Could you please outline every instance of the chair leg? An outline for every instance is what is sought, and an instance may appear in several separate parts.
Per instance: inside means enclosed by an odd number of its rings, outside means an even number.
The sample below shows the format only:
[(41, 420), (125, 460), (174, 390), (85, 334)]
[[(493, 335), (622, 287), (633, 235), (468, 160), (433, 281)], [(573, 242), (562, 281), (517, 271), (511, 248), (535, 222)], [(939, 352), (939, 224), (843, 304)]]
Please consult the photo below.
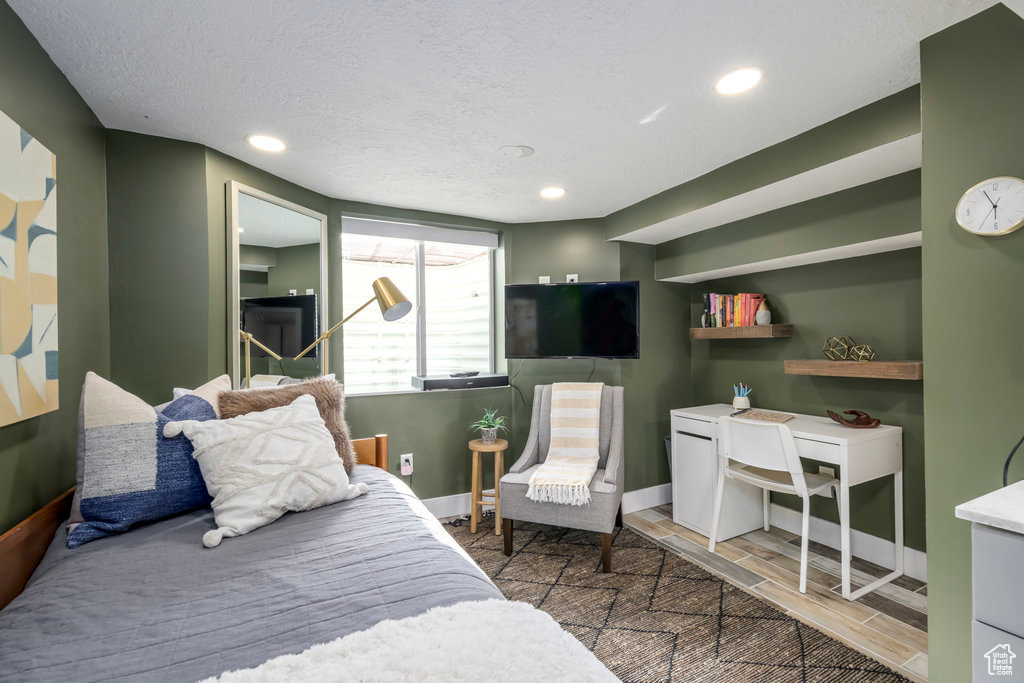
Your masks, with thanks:
[(602, 573), (611, 573), (611, 557), (612, 533), (601, 533), (602, 545)]
[(622, 510), (621, 504), (620, 503), (616, 516), (615, 522), (615, 526), (621, 528), (623, 527)]
[(716, 492), (714, 500), (714, 508), (711, 532), (708, 548), (709, 552), (714, 553), (718, 530), (723, 494), (724, 492), (725, 474), (722, 467), (718, 468), (718, 479)]
[(763, 528), (765, 532), (770, 531), (770, 493), (768, 489), (763, 489)]
[(799, 587), (800, 593), (806, 593), (807, 571), (809, 536), (809, 511), (810, 503), (809, 498), (805, 496), (803, 499), (802, 518), (802, 531), (801, 548), (800, 571), (800, 583)]
[(512, 555), (512, 535), (513, 533), (512, 520), (508, 518), (504, 518), (502, 521), (502, 527), (504, 546), (504, 553), (507, 557)]

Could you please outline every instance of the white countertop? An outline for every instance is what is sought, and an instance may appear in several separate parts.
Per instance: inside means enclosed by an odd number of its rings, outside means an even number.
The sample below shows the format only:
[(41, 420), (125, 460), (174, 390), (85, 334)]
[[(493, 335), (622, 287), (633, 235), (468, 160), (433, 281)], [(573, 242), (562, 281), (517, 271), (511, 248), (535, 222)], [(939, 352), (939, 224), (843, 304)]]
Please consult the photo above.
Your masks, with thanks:
[(956, 517), (973, 522), (1024, 534), (1024, 481), (1020, 481), (959, 505), (955, 509)]

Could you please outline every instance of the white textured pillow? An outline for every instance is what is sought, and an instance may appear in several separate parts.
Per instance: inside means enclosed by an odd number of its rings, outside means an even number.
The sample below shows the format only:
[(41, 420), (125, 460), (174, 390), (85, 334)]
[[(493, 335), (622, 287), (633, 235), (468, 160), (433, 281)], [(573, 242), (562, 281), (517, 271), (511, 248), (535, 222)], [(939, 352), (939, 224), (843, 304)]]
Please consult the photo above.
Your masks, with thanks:
[(218, 528), (204, 534), (203, 545), (209, 548), (218, 546), (223, 538), (241, 535), (274, 521), (288, 511), (304, 511), (359, 496), (367, 491), (366, 483), (351, 484), (335, 448), (333, 439), (318, 411), (314, 397), (302, 394), (289, 405), (227, 419), (203, 422), (191, 421), (169, 422), (164, 429), (164, 437), (174, 437), (183, 432), (193, 444), (194, 454), (213, 500), (212, 507)]

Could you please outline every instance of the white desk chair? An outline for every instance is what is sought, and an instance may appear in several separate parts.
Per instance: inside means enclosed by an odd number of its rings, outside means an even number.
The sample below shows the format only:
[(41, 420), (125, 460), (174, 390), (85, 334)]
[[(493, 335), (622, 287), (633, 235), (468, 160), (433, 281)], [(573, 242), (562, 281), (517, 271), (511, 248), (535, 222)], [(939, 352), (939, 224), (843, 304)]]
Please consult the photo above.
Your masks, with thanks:
[(839, 504), (839, 481), (834, 477), (804, 472), (791, 431), (785, 424), (781, 424), (728, 417), (722, 417), (721, 422), (723, 447), (718, 461), (718, 475), (711, 534), (708, 549), (714, 553), (724, 488), (725, 478), (732, 478), (763, 488), (764, 529), (769, 531), (769, 492), (774, 491), (798, 495), (803, 499), (800, 577), (800, 593), (806, 593), (806, 583), (809, 528), (809, 499), (811, 495), (826, 495), (832, 489)]

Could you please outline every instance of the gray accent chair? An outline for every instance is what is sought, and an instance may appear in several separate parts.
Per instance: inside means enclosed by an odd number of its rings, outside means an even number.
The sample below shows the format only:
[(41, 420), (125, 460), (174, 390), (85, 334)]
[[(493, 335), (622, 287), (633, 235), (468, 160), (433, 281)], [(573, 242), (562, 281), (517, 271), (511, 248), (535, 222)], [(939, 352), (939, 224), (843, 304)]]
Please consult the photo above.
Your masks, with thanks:
[(624, 391), (622, 387), (604, 386), (601, 398), (599, 450), (599, 465), (590, 485), (591, 499), (589, 505), (577, 506), (545, 502), (536, 502), (526, 497), (529, 479), (547, 456), (550, 444), (551, 385), (537, 385), (534, 391), (533, 409), (529, 436), (523, 453), (499, 482), (505, 555), (512, 555), (512, 521), (517, 520), (602, 533), (602, 568), (605, 573), (611, 570), (611, 539), (615, 526), (621, 526), (621, 504), (624, 480)]

